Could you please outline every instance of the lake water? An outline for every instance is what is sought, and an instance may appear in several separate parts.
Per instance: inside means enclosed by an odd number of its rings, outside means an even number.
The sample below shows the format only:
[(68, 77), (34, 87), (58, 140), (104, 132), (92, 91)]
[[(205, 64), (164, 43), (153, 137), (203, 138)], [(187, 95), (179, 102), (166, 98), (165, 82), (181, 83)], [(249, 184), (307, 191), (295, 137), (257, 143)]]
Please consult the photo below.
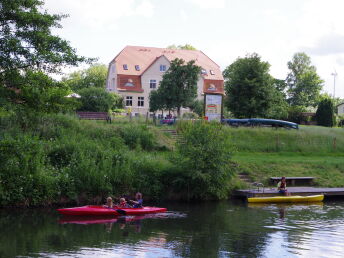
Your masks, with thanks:
[(168, 208), (169, 213), (136, 217), (131, 216), (118, 218), (76, 218), (59, 216), (55, 210), (38, 209), (18, 210), (0, 210), (0, 257), (344, 257), (344, 201), (335, 201), (316, 204), (278, 205), (251, 205), (246, 203), (225, 201), (227, 202), (192, 204), (169, 204), (160, 205)]

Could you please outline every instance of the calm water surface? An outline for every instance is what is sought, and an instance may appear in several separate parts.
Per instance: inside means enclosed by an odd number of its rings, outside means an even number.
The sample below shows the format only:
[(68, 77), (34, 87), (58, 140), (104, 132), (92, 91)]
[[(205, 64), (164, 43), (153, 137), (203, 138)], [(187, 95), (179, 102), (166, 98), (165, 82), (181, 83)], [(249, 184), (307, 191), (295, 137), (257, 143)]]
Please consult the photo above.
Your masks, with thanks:
[(165, 204), (169, 211), (165, 214), (150, 215), (138, 217), (131, 216), (118, 218), (77, 218), (60, 216), (53, 210), (0, 210), (0, 257), (156, 257), (344, 257), (344, 201), (317, 204), (279, 205), (254, 205), (238, 202), (203, 203), (195, 205), (185, 204)]

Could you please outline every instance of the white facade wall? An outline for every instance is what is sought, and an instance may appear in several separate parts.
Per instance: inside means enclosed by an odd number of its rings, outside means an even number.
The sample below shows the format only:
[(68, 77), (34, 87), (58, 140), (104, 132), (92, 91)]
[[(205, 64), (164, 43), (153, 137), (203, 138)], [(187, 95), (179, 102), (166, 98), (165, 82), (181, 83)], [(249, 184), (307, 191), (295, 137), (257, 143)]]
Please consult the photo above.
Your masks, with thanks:
[[(162, 56), (156, 60), (141, 76), (141, 83), (143, 91), (142, 96), (144, 97), (145, 103), (144, 109), (145, 113), (150, 111), (149, 110), (149, 95), (152, 90), (156, 90), (159, 86), (160, 81), (161, 81), (164, 74), (165, 73), (160, 71), (160, 65), (165, 65), (166, 67), (166, 71), (168, 70), (170, 66), (170, 62), (163, 56)], [(156, 88), (151, 90), (150, 85), (150, 80), (156, 80)]]
[(116, 88), (117, 79), (117, 75), (116, 68), (114, 63), (111, 63), (109, 69), (107, 81), (107, 90), (110, 92), (114, 92), (118, 93), (116, 89), (117, 87)]
[(337, 106), (338, 114), (338, 115), (342, 115), (340, 116), (344, 115), (344, 103), (342, 104), (341, 104)]

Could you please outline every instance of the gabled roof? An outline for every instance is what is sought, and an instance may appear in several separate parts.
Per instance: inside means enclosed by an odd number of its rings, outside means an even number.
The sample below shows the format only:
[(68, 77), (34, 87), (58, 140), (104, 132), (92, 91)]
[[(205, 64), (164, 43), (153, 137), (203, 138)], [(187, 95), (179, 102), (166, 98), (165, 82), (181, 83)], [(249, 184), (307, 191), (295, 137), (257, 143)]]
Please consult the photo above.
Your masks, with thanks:
[[(222, 73), (219, 66), (201, 51), (195, 50), (189, 50), (171, 49), (150, 47), (134, 46), (126, 46), (113, 60), (111, 63), (115, 62), (117, 74), (136, 75), (142, 75), (146, 69), (160, 57), (163, 56), (167, 58), (170, 62), (176, 58), (180, 58), (187, 62), (195, 60), (196, 65), (200, 66), (207, 71), (207, 75), (203, 75), (205, 79), (219, 80), (223, 80)], [(135, 64), (140, 66), (140, 70), (138, 72), (135, 68)], [(122, 66), (126, 64), (129, 70), (124, 70)], [(211, 69), (214, 74), (209, 73)]]

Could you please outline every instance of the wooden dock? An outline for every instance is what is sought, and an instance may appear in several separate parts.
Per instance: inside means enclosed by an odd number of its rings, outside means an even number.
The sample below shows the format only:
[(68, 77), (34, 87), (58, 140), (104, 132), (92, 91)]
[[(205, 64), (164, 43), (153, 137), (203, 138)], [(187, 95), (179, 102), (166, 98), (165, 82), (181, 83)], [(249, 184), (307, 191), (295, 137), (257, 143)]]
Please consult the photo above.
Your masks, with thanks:
[[(333, 197), (335, 196), (340, 197), (344, 197), (344, 188), (327, 188), (307, 187), (288, 187), (288, 192), (292, 195), (299, 195), (303, 196), (312, 195), (324, 194), (325, 197)], [(253, 197), (265, 197), (272, 196), (281, 195), (276, 188), (277, 187), (272, 188), (268, 187), (262, 188), (255, 188), (243, 190), (236, 190), (233, 194), (234, 197), (242, 198)]]

